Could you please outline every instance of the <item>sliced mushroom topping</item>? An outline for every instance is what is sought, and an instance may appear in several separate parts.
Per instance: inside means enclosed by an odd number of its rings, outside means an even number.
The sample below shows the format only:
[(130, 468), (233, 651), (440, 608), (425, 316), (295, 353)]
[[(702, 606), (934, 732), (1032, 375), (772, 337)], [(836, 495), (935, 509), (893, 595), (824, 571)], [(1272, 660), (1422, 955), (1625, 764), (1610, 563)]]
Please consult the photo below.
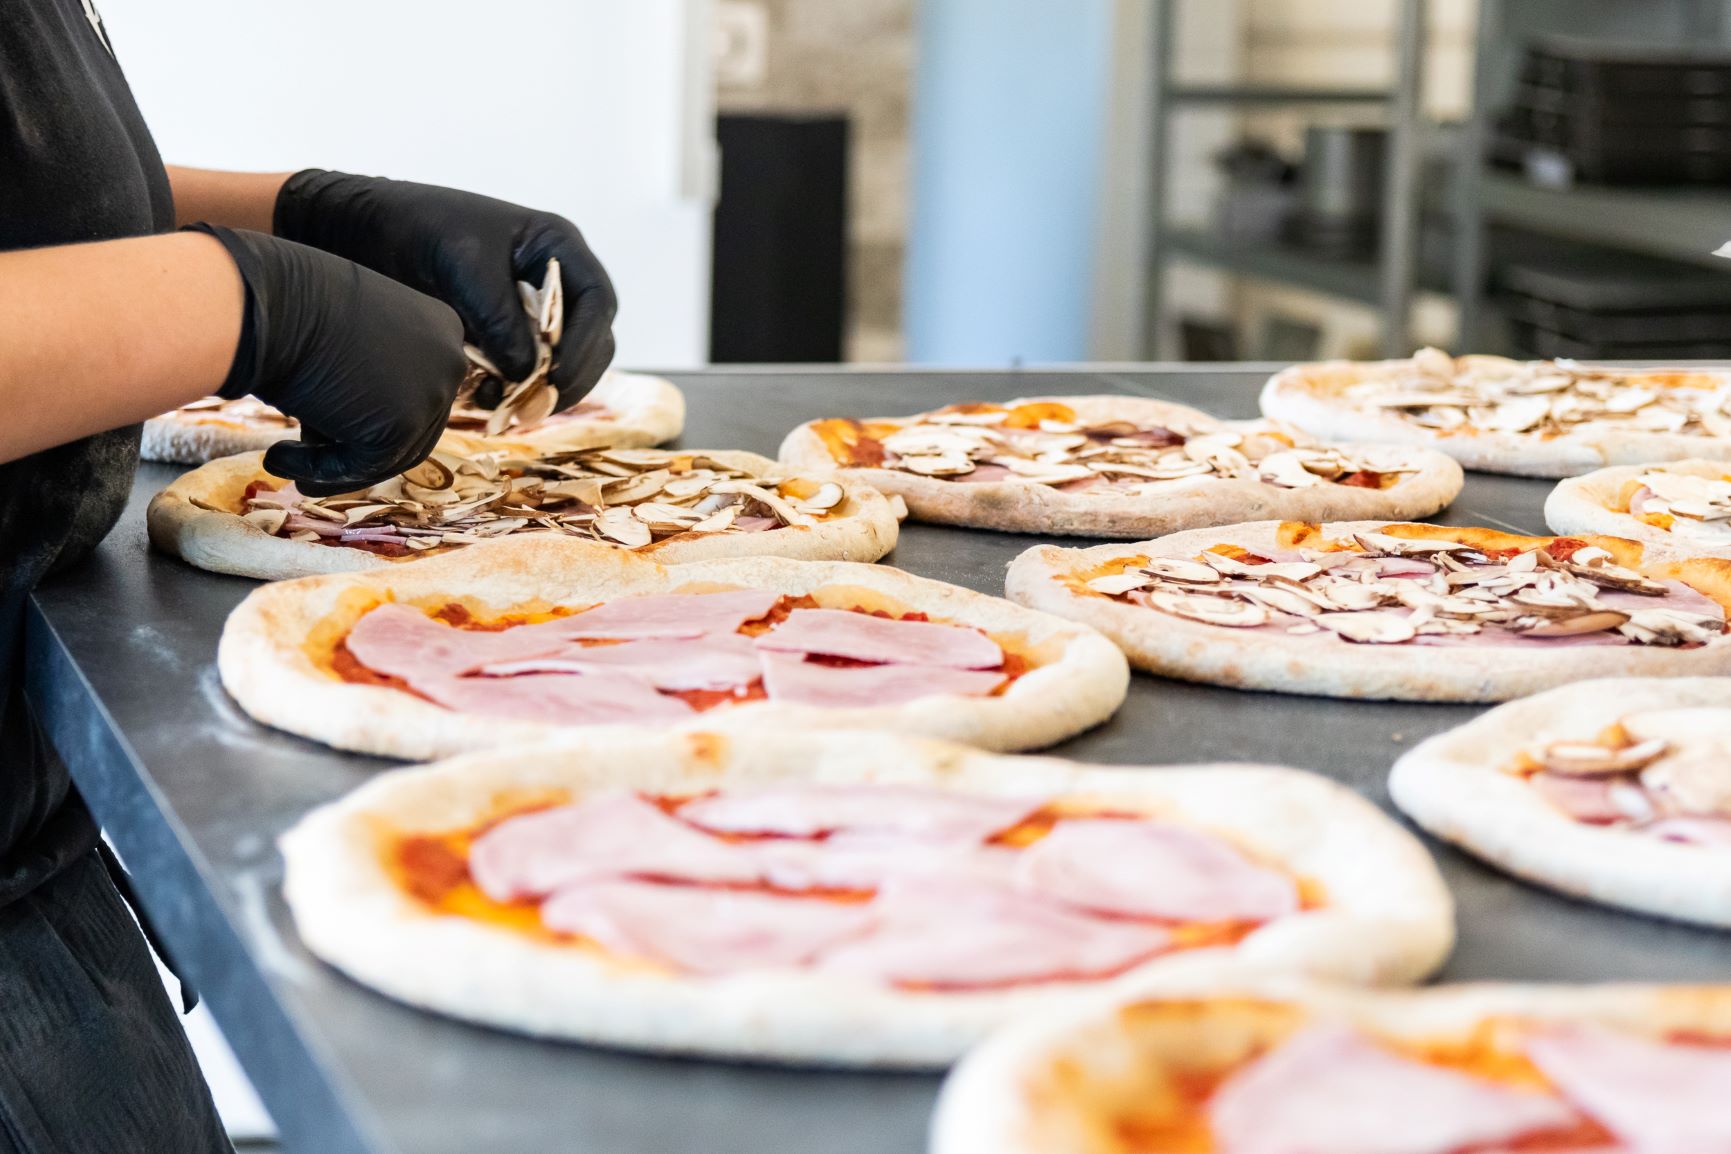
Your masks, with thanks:
[(1086, 582), (1087, 586), (1096, 592), (1111, 596), (1118, 596), (1147, 586), (1151, 582), (1147, 575), (1135, 570), (1131, 570), (1122, 573), (1110, 574), (1094, 578)]
[[(726, 532), (761, 528), (765, 518), (777, 526), (809, 526), (846, 508), (847, 489), (835, 480), (799, 478), (781, 474), (758, 476), (705, 455), (659, 450), (590, 450), (530, 458), (490, 452), (467, 456), (439, 451), (410, 473), (359, 492), (318, 499), (299, 497), (291, 506), (267, 492), (250, 503), (243, 515), (262, 530), (294, 539), (369, 547), (392, 546), (416, 552), (521, 532), (559, 532), (636, 547), (677, 534)], [(783, 489), (809, 495), (794, 502), (780, 495)], [(742, 515), (758, 519), (744, 527), (735, 524)]]
[(1143, 566), (1145, 573), (1176, 583), (1205, 585), (1219, 583), (1220, 575), (1211, 565), (1180, 558), (1152, 558)]
[(808, 513), (821, 513), (832, 509), (841, 504), (845, 497), (845, 491), (840, 484), (833, 482), (824, 482), (813, 494), (798, 501), (799, 508)]
[(1690, 744), (1653, 761), (1641, 773), (1641, 784), (1674, 809), (1687, 814), (1731, 817), (1731, 740), (1714, 739)]
[(1413, 639), (1418, 634), (1409, 619), (1399, 614), (1390, 612), (1343, 612), (1321, 614), (1315, 617), (1316, 623), (1350, 641), (1361, 643), (1384, 644), (1398, 643)]
[(1597, 743), (1562, 741), (1551, 743), (1536, 753), (1535, 757), (1547, 771), (1572, 776), (1597, 776), (1630, 773), (1641, 769), (1667, 751), (1668, 743), (1662, 739), (1653, 739), (1617, 748)]
[(1624, 635), (1642, 643), (1655, 644), (1705, 644), (1723, 635), (1723, 623), (1713, 618), (1674, 610), (1657, 608), (1634, 611), (1620, 630)]
[(243, 520), (267, 534), (275, 535), (281, 532), (289, 516), (289, 510), (281, 508), (258, 508), (243, 514)]
[(1408, 361), (1396, 364), (1347, 389), (1346, 398), (1366, 409), (1384, 412), (1423, 427), (1445, 430), (1467, 426), (1528, 436), (1554, 436), (1587, 426), (1719, 437), (1731, 434), (1731, 419), (1724, 414), (1725, 388), (1704, 388), (1692, 383), (1670, 388), (1655, 383), (1640, 370), (1589, 369), (1570, 362), (1522, 362), (1485, 358), (1456, 362), (1439, 350), (1425, 348)]
[(1171, 614), (1214, 625), (1242, 628), (1252, 628), (1267, 624), (1269, 617), (1267, 610), (1248, 602), (1173, 592), (1149, 591), (1143, 595), (1150, 606)]
[(896, 467), (922, 475), (935, 476), (948, 476), (963, 475), (973, 472), (976, 466), (972, 460), (965, 456), (912, 456), (900, 458)]
[(595, 519), (595, 527), (603, 536), (631, 548), (638, 548), (649, 544), (654, 539), (651, 527), (637, 518), (629, 507), (621, 506), (604, 509)]
[(1521, 631), (1527, 636), (1540, 637), (1557, 637), (1574, 636), (1617, 629), (1629, 620), (1629, 614), (1613, 611), (1595, 611), (1546, 621)]
[(1233, 428), (1213, 421), (1196, 428), (1143, 428), (1125, 420), (1083, 427), (1073, 422), (1042, 419), (1035, 428), (1007, 425), (1005, 411), (965, 412), (942, 410), (894, 422), (895, 428), (879, 438), (886, 455), (881, 467), (937, 478), (966, 478), (982, 465), (992, 465), (1008, 474), (993, 473), (993, 482), (1064, 486), (1087, 480), (1077, 491), (1141, 493), (1152, 485), (1196, 478), (1246, 480), (1285, 488), (1308, 487), (1339, 481), (1351, 474), (1372, 473), (1397, 478), (1418, 471), (1409, 453), (1293, 445), (1291, 434), (1256, 422)]
[(1349, 538), (1358, 550), (1311, 548), (1299, 551), (1304, 560), (1248, 563), (1222, 552), (1206, 551), (1191, 559), (1157, 558), (1145, 563), (1136, 582), (1109, 578), (1091, 587), (1111, 597), (1133, 593), (1144, 603), (1199, 620), (1238, 625), (1258, 618), (1239, 609), (1204, 606), (1204, 598), (1250, 604), (1286, 625), (1312, 623), (1352, 641), (1393, 644), (1424, 636), (1459, 636), (1491, 630), (1534, 640), (1613, 632), (1636, 644), (1687, 645), (1721, 638), (1726, 623), (1719, 617), (1660, 606), (1634, 611), (1599, 600), (1601, 590), (1670, 592), (1667, 587), (1596, 557), (1593, 565), (1560, 564), (1538, 547), (1494, 563), (1483, 553), (1457, 542), (1412, 540), (1367, 531)]
[(1604, 588), (1652, 596), (1664, 595), (1668, 590), (1663, 583), (1645, 577), (1634, 571), (1607, 564), (1593, 565), (1582, 565), (1572, 561), (1561, 564), (1562, 569)]
[(1299, 453), (1291, 451), (1271, 454), (1260, 462), (1259, 469), (1262, 479), (1271, 483), (1290, 488), (1310, 487), (1323, 483), (1323, 478), (1309, 468)]

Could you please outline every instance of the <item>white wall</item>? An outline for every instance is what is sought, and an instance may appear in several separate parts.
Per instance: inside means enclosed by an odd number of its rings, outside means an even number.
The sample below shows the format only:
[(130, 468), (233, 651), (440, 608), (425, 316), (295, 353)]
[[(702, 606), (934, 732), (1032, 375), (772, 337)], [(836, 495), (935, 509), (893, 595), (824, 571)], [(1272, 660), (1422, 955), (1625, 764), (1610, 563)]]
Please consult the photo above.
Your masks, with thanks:
[(247, 170), (283, 170), (314, 166), (451, 184), (562, 213), (578, 223), (610, 271), (622, 301), (616, 328), (620, 364), (679, 367), (706, 360), (714, 159), (709, 0), (303, 0), (267, 4), (233, 0), (100, 0), (112, 40), (168, 163)]

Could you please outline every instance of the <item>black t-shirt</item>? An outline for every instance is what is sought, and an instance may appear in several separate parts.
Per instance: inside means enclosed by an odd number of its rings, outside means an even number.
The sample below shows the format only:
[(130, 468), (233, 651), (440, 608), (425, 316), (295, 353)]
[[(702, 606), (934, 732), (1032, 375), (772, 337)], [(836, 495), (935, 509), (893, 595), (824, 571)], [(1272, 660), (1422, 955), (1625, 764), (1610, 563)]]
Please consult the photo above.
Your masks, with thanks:
[[(158, 233), (174, 227), (171, 190), (163, 165), (109, 45), (106, 29), (88, 0), (0, 0), (0, 251)], [(131, 425), (0, 466), (0, 906), (35, 887), (95, 845), (96, 829), (23, 701), (21, 635), (25, 599), (41, 578), (82, 558), (111, 528), (124, 506), (137, 458), (139, 427)], [(50, 382), (45, 382), (39, 403), (55, 404)]]

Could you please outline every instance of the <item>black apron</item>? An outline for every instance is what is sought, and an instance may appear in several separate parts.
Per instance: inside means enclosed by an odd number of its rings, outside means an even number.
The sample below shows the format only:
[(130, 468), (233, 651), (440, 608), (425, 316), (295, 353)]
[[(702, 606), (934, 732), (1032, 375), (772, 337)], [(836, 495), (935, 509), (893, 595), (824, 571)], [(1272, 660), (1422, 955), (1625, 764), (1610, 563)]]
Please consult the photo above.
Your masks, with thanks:
[[(81, 560), (113, 525), (125, 505), (137, 459), (138, 427), (134, 426), (93, 436), (0, 466), (0, 1154), (117, 1154), (136, 1151), (229, 1151), (206, 1088), (139, 935), (96, 849), (98, 831), (23, 700), (21, 636), (25, 598), (42, 578)], [(87, 0), (0, 0), (0, 250), (147, 235), (173, 229), (172, 192), (160, 158), (138, 112), (96, 10)], [(44, 382), (41, 404), (53, 403), (52, 382)]]

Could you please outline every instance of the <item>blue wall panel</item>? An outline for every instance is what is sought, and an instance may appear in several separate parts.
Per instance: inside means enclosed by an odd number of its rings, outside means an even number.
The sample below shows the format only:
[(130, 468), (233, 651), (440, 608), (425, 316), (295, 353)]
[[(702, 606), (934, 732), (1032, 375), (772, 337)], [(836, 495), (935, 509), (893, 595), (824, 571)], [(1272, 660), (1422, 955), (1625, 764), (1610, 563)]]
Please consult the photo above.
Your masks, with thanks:
[(945, 364), (1002, 364), (1013, 360), (1060, 361), (1086, 358), (1110, 70), (1111, 0), (921, 0), (914, 106), (912, 208), (904, 315), (909, 360)]

